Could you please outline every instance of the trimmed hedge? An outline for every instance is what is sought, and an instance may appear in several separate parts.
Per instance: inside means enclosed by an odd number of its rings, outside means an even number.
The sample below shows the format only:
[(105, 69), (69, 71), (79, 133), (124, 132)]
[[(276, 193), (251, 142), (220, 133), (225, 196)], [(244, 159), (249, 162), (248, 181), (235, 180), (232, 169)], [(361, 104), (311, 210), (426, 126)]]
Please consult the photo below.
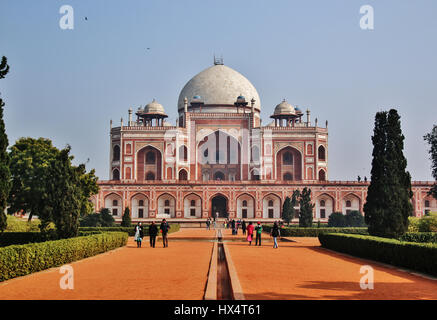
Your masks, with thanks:
[[(280, 229), (281, 236), (288, 237), (316, 237), (320, 234), (325, 233), (336, 233), (357, 234), (361, 234), (365, 235), (368, 234), (367, 227), (361, 228), (339, 228), (341, 227), (335, 228), (299, 228), (291, 227), (293, 228), (284, 227)], [(272, 227), (271, 225), (263, 225), (263, 231), (270, 232)]]
[[(19, 245), (31, 243), (36, 243), (48, 241), (60, 240), (55, 232), (44, 233), (38, 232), (4, 232), (0, 234), (0, 247), (3, 247), (11, 245)], [(92, 231), (79, 231), (77, 236), (86, 236), (101, 233), (105, 231), (98, 231), (94, 230)]]
[(437, 275), (437, 244), (433, 243), (421, 243), (405, 242), (393, 239), (361, 235), (343, 234), (319, 234), (318, 237), (322, 247), (359, 257), (373, 260), (397, 266), (415, 270), (433, 275)]
[[(95, 231), (104, 232), (111, 231), (126, 232), (131, 236), (135, 236), (135, 226), (131, 226), (133, 227), (79, 227), (79, 231), (82, 232), (86, 232)], [(179, 231), (180, 229), (180, 225), (178, 224), (174, 224), (170, 223), (170, 228), (169, 233), (173, 233)], [(149, 235), (148, 230), (149, 224), (145, 224), (147, 225), (143, 225), (143, 230), (144, 236), (148, 236)], [(158, 236), (160, 235), (159, 228), (159, 224), (157, 224), (158, 230)]]
[(75, 261), (99, 254), (126, 245), (128, 237), (125, 232), (107, 232), (99, 234), (66, 239), (21, 245), (13, 245), (0, 248), (0, 282), (17, 277), (22, 276), (50, 268), (60, 266)]
[(423, 243), (437, 243), (437, 232), (409, 232), (405, 234), (399, 239), (402, 241), (410, 242)]

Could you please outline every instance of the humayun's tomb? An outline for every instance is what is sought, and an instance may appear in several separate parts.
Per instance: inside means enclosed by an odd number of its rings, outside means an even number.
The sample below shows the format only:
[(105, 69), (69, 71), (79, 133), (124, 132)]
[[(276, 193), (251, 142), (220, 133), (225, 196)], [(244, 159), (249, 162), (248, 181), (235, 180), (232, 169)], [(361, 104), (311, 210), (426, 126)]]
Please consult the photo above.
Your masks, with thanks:
[[(265, 220), (280, 218), (283, 201), (297, 189), (310, 188), (314, 209), (314, 220), (326, 221), (332, 212), (346, 212), (357, 209), (362, 213), (369, 181), (330, 181), (328, 161), (328, 122), (319, 127), (317, 119), (311, 121), (309, 110), (301, 110), (284, 100), (275, 107), (269, 124), (263, 126), (260, 117), (261, 101), (256, 89), (244, 76), (215, 59), (214, 65), (201, 72), (188, 81), (180, 93), (177, 107), (179, 115), (175, 127), (164, 120), (167, 116), (163, 106), (154, 100), (145, 106), (134, 111), (130, 109), (127, 123), (110, 128), (110, 181), (99, 181), (100, 192), (92, 198), (96, 210), (109, 208), (116, 221), (120, 221), (125, 208), (129, 207), (133, 221), (167, 218), (176, 221), (202, 221), (211, 216)], [(426, 194), (432, 185), (430, 181), (412, 181), (414, 215), (421, 216), (428, 210), (437, 210), (437, 201)]]

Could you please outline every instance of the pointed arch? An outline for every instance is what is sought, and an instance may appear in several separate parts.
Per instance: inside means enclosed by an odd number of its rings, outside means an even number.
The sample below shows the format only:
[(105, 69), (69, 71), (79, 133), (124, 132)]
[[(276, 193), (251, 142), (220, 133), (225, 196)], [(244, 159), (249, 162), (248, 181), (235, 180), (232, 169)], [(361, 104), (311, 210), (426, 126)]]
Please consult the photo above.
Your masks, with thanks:
[(282, 203), (281, 199), (278, 195), (273, 193), (269, 193), (263, 197), (263, 218), (273, 218), (278, 219), (281, 217), (282, 207)]
[(151, 172), (155, 175), (153, 180), (162, 180), (162, 169), (163, 171), (162, 165), (163, 161), (161, 151), (155, 147), (150, 145), (146, 145), (137, 152), (136, 158), (137, 168), (136, 176), (139, 181), (147, 180), (145, 175), (149, 172)]

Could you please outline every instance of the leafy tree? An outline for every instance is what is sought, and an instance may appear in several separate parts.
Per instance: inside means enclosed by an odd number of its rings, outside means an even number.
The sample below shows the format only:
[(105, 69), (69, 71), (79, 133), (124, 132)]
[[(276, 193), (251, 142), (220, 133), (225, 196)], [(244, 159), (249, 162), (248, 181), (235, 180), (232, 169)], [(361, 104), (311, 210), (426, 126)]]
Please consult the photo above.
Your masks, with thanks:
[(366, 227), (363, 215), (358, 211), (354, 210), (347, 213), (346, 212), (345, 218), (346, 226), (349, 227)]
[(400, 122), (400, 117), (395, 109), (391, 109), (388, 114), (387, 121), (387, 146), (386, 150), (387, 162), (387, 166), (386, 171), (388, 183), (387, 187), (389, 196), (386, 200), (388, 208), (387, 212), (384, 216), (384, 236), (393, 238), (397, 238), (406, 233), (408, 229), (408, 217), (413, 215), (413, 209), (411, 201), (413, 194), (411, 188), (411, 178), (410, 173), (406, 171), (407, 161), (403, 153), (404, 143), (404, 137), (402, 133)]
[(365, 217), (365, 221), (369, 226), (369, 233), (372, 235), (386, 237), (397, 238), (406, 232), (408, 228), (408, 218), (412, 213), (412, 205), (410, 201), (412, 196), (411, 185), (411, 176), (406, 170), (407, 162), (403, 154), (403, 143), (404, 137), (401, 130), (400, 123), (400, 118), (396, 110), (392, 109), (388, 112), (378, 112), (375, 117), (375, 122), (374, 135), (371, 140), (374, 144), (371, 177), (371, 182), (369, 186), (366, 202), (364, 206)]
[(115, 221), (108, 208), (103, 208), (100, 213), (101, 217), (101, 221), (102, 227), (111, 227), (115, 225)]
[(122, 219), (121, 226), (124, 227), (131, 227), (131, 220), (129, 207), (126, 207)]
[(289, 197), (287, 196), (283, 204), (282, 217), (285, 223), (286, 222), (288, 226), (290, 222), (293, 219), (291, 201)]
[(73, 166), (71, 162), (74, 157), (70, 155), (70, 147), (60, 150), (53, 146), (51, 140), (42, 138), (37, 139), (29, 138), (20, 138), (11, 149), (11, 159), (12, 187), (9, 198), (10, 207), (8, 212), (12, 213), (22, 210), (29, 213), (29, 220), (36, 214), (41, 220), (40, 231), (46, 231), (51, 221), (55, 223), (57, 233), (60, 238), (76, 236), (79, 224), (79, 217), (81, 212), (89, 213), (89, 198), (98, 191), (94, 169), (90, 173), (86, 173), (85, 165)]
[(83, 227), (111, 227), (115, 225), (115, 221), (113, 217), (111, 215), (109, 211), (109, 209), (103, 208), (100, 213), (96, 213), (88, 214), (82, 218), (80, 220), (80, 226)]
[(368, 190), (365, 205), (364, 203), (365, 221), (368, 226), (369, 235), (379, 235), (383, 234), (383, 216), (386, 211), (386, 205), (385, 200), (389, 194), (386, 189), (387, 179), (385, 175), (386, 159), (385, 153), (387, 141), (386, 127), (387, 125), (387, 112), (378, 112), (375, 117), (374, 134), (372, 137), (373, 148), (372, 157), (371, 181)]
[[(9, 156), (7, 152), (8, 142), (8, 138), (6, 134), (4, 121), (3, 118), (3, 107), (6, 105), (0, 97), (0, 231), (2, 232), (6, 229), (7, 225), (7, 218), (5, 212), (7, 205), (7, 201), (9, 192), (11, 187), (10, 180), (9, 160)], [(3, 79), (9, 70), (9, 66), (7, 63), (7, 59), (3, 55), (0, 65), (0, 79)]]
[(313, 213), (314, 204), (311, 203), (311, 189), (305, 187), (300, 194), (299, 201), (300, 206), (299, 221), (299, 226), (302, 227), (312, 227)]
[(328, 227), (346, 227), (347, 225), (346, 217), (344, 216), (342, 212), (334, 212), (329, 216), (328, 223)]
[(437, 199), (437, 125), (434, 125), (432, 131), (426, 135), (425, 134), (424, 139), (430, 146), (429, 155), (430, 153), (430, 159), (432, 162), (432, 175), (433, 177), (436, 181), (431, 189), (429, 193), (431, 195), (436, 199)]

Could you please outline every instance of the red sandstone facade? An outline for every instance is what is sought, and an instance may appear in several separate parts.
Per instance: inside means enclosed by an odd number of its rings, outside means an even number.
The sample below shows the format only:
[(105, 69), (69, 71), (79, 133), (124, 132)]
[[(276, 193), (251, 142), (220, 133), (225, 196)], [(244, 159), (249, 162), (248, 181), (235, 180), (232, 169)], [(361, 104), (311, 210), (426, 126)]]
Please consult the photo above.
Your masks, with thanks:
[[(328, 134), (327, 123), (322, 127), (311, 123), (309, 110), (306, 114), (306, 122), (302, 121), (303, 114), (299, 109), (288, 104), (285, 100), (276, 107), (272, 117), (274, 121), (265, 127), (261, 124), (259, 103), (252, 96), (250, 102), (240, 94), (231, 104), (226, 95), (222, 104), (199, 95), (193, 96), (190, 102), (182, 94), (189, 91), (210, 96), (217, 92), (217, 97), (224, 97), (223, 90), (244, 90), (249, 85), (239, 78), (235, 80), (232, 69), (214, 66), (206, 70), (207, 78), (190, 80), (180, 95), (179, 118), (175, 127), (164, 122), (166, 115), (162, 106), (154, 101), (142, 109), (138, 109), (136, 121), (132, 121), (132, 110), (130, 110), (128, 124), (110, 129), (110, 181), (99, 181), (100, 191), (92, 200), (96, 209), (109, 208), (116, 219), (120, 220), (125, 208), (129, 207), (133, 221), (161, 218), (184, 220), (206, 219), (211, 216), (252, 219), (280, 219), (283, 201), (297, 189), (310, 188), (315, 206), (313, 215), (316, 220), (326, 221), (332, 212), (362, 211), (366, 197), (368, 182), (342, 181), (328, 181)], [(422, 216), (426, 210), (434, 210), (437, 206), (436, 200), (426, 195), (432, 182), (412, 182), (414, 215)], [(205, 84), (209, 78), (219, 78), (224, 74), (226, 78), (211, 95), (211, 84)], [(229, 89), (224, 86), (230, 81), (235, 81)], [(208, 72), (218, 73), (210, 76)]]

